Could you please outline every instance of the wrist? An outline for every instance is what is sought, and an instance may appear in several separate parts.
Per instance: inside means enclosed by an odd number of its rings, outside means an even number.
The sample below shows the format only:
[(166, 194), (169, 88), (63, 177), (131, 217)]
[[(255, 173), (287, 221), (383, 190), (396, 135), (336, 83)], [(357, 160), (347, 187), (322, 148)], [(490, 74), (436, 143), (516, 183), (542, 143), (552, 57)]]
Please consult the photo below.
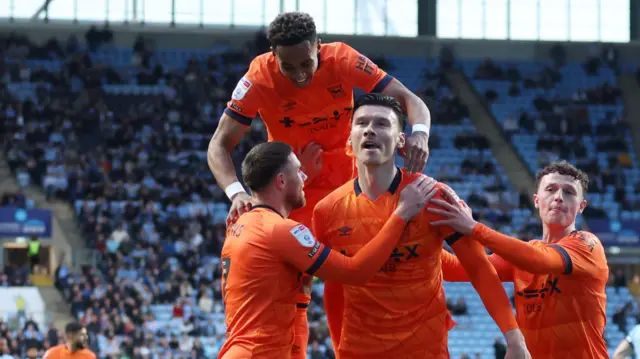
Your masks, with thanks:
[(468, 228), (465, 229), (464, 233), (461, 234), (465, 235), (472, 235), (476, 226), (478, 225), (478, 222), (474, 220), (470, 223), (470, 224)]
[(230, 200), (233, 201), (233, 199), (237, 194), (242, 193), (246, 193), (245, 189), (239, 181), (236, 181), (225, 188), (225, 193)]
[(415, 124), (413, 125), (412, 126), (412, 134), (421, 133), (427, 136), (428, 138), (430, 131), (430, 126), (425, 124)]
[(508, 346), (518, 345), (522, 345), (525, 341), (524, 337), (520, 329), (518, 328), (514, 328), (504, 333), (505, 340)]

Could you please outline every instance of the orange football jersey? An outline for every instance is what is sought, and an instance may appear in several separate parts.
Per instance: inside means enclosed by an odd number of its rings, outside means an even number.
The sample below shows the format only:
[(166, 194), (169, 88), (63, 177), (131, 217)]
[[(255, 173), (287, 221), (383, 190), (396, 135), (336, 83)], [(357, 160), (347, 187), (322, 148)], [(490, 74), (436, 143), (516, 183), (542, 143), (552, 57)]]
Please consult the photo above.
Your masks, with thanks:
[(70, 351), (65, 344), (60, 344), (53, 347), (46, 351), (42, 359), (97, 359), (96, 355), (91, 351), (87, 349), (83, 349), (73, 352)]
[[(496, 254), (488, 256), (504, 282), (514, 282), (516, 313), (519, 326), (522, 331), (533, 359), (595, 359), (608, 358), (608, 352), (603, 337), (606, 320), (606, 299), (605, 288), (609, 273), (604, 249), (598, 238), (590, 232), (577, 231), (550, 245), (538, 240), (520, 244), (531, 247), (531, 251), (518, 250), (519, 263), (510, 263)], [(466, 281), (466, 275), (456, 257), (443, 251), (443, 270), (445, 281)], [(556, 267), (555, 273), (533, 274), (517, 267), (538, 266), (547, 266), (543, 263), (553, 260), (562, 261)], [(545, 261), (544, 258), (558, 258)], [(492, 246), (500, 245), (496, 241)]]
[[(272, 208), (264, 205), (255, 205), (251, 211), (245, 213), (228, 229), (221, 256), (223, 270), (222, 289), (225, 306), (225, 316), (227, 328), (227, 339), (218, 356), (225, 359), (274, 358), (291, 358), (294, 343), (296, 318), (300, 316), (296, 309), (303, 273), (350, 283), (359, 283), (371, 277), (385, 260), (400, 237), (400, 233), (408, 223), (396, 215), (392, 216), (367, 247), (362, 249), (362, 253), (354, 258), (347, 257), (329, 249), (315, 239), (309, 228), (292, 220), (284, 218)], [(303, 323), (298, 323), (300, 329), (306, 329), (301, 325), (307, 322), (305, 314)], [(306, 347), (298, 351), (306, 354)]]
[[(402, 233), (400, 241), (378, 273), (363, 286), (340, 285), (328, 280), (325, 286), (325, 306), (333, 342), (339, 359), (374, 358), (404, 358), (409, 359), (448, 358), (447, 339), (449, 330), (455, 325), (447, 309), (443, 288), (440, 252), (444, 241), (448, 242), (460, 257), (465, 267), (475, 269), (471, 280), (489, 312), (504, 333), (518, 327), (506, 295), (495, 270), (487, 258), (482, 245), (465, 239), (449, 227), (433, 227), (431, 221), (443, 218), (424, 209), (410, 220)], [(314, 234), (326, 245), (349, 256), (360, 255), (397, 206), (401, 190), (417, 178), (416, 174), (411, 175), (400, 169), (396, 169), (396, 175), (387, 192), (372, 201), (362, 191), (357, 178), (345, 184), (318, 203), (313, 214)], [(442, 190), (437, 195), (448, 201), (446, 193)], [(442, 189), (445, 184), (439, 183), (435, 186)]]
[[(338, 358), (448, 358), (447, 334), (454, 324), (447, 309), (442, 283), (440, 253), (446, 233), (436, 227), (431, 227), (428, 220), (429, 212), (423, 211), (410, 221), (393, 253), (374, 278), (364, 287), (344, 285), (344, 316), (339, 347), (337, 351)], [(314, 232), (318, 239), (333, 249), (350, 256), (359, 251), (380, 228), (395, 209), (401, 190), (414, 179), (400, 170), (388, 191), (373, 202), (362, 194), (357, 180), (350, 181), (329, 195), (316, 206), (313, 217)], [(398, 357), (399, 349), (404, 355)]]
[[(353, 91), (356, 87), (368, 92), (381, 92), (393, 79), (366, 57), (344, 43), (336, 43), (321, 44), (318, 59), (318, 68), (309, 86), (305, 88), (298, 88), (280, 72), (276, 58), (271, 52), (260, 55), (253, 60), (248, 71), (239, 82), (225, 110), (227, 115), (244, 125), (250, 125), (253, 118), (259, 114), (266, 126), (269, 141), (280, 141), (291, 145), (298, 155), (312, 141), (323, 147), (323, 168), (321, 174), (305, 187), (307, 206), (292, 213), (290, 217), (310, 226), (311, 213), (316, 203), (329, 193), (353, 177), (353, 168), (352, 159), (345, 154), (346, 142), (350, 132), (350, 122), (353, 106)], [(300, 217), (297, 212), (306, 212)]]

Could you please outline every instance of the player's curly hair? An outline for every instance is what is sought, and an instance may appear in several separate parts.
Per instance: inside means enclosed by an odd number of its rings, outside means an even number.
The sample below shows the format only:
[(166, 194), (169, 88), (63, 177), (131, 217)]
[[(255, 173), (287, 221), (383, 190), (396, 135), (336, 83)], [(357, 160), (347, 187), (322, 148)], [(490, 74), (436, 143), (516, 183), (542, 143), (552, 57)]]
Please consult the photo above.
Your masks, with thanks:
[(253, 147), (247, 154), (242, 162), (241, 169), (243, 180), (249, 189), (254, 193), (264, 190), (289, 161), (289, 156), (293, 151), (291, 146), (282, 142), (275, 141), (273, 142), (265, 142)]
[(588, 189), (589, 183), (589, 178), (587, 174), (563, 159), (562, 161), (553, 162), (547, 165), (536, 174), (536, 192), (538, 189), (540, 184), (543, 177), (549, 174), (553, 173), (557, 173), (561, 175), (566, 175), (570, 176), (579, 181), (583, 191), (583, 196), (586, 195)]
[(317, 37), (316, 26), (314, 20), (309, 14), (301, 12), (287, 12), (278, 15), (269, 25), (267, 33), (267, 37), (269, 41), (274, 48), (278, 46), (290, 46), (299, 44), (307, 40), (314, 44)]
[(402, 132), (404, 129), (406, 120), (405, 119), (406, 117), (399, 101), (393, 97), (386, 95), (378, 93), (370, 93), (364, 95), (356, 101), (353, 110), (354, 114), (357, 110), (357, 109), (365, 105), (376, 105), (390, 108), (395, 114), (398, 120), (398, 123)]

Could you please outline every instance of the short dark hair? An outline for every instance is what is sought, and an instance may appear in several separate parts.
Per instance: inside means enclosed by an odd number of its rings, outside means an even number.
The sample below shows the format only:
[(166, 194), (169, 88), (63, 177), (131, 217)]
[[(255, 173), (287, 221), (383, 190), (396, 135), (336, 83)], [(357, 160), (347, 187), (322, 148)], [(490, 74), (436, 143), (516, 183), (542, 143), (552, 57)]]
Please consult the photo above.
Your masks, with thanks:
[(65, 327), (65, 333), (69, 335), (70, 334), (75, 334), (82, 330), (84, 328), (83, 325), (77, 322), (69, 322)]
[(242, 164), (242, 173), (243, 181), (252, 192), (259, 192), (268, 186), (276, 174), (286, 165), (293, 150), (291, 146), (284, 142), (272, 142), (262, 143), (252, 148), (245, 157)]
[(364, 95), (357, 100), (354, 106), (353, 113), (355, 114), (357, 109), (365, 105), (376, 105), (385, 107), (390, 108), (394, 112), (398, 119), (398, 123), (402, 132), (405, 127), (405, 115), (400, 103), (393, 97), (386, 95), (378, 93), (370, 93)]
[(314, 20), (309, 14), (301, 12), (287, 12), (278, 15), (269, 25), (267, 33), (267, 37), (269, 41), (274, 48), (278, 46), (290, 46), (299, 44), (305, 41), (309, 41), (313, 44), (317, 37), (316, 26)]
[(557, 173), (561, 175), (566, 175), (570, 176), (579, 181), (583, 191), (583, 195), (586, 195), (588, 189), (589, 183), (589, 178), (587, 174), (566, 161), (564, 160), (560, 161), (552, 162), (536, 173), (536, 193), (543, 177), (549, 174), (553, 173)]

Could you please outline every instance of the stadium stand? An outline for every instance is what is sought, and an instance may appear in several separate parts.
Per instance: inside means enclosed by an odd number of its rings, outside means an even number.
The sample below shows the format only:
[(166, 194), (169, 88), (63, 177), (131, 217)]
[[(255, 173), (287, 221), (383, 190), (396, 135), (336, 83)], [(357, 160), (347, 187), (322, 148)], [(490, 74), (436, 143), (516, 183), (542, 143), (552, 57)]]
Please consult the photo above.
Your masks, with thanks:
[[(219, 254), (224, 237), (227, 200), (213, 182), (205, 160), (205, 150), (229, 95), (254, 52), (236, 52), (222, 45), (206, 51), (155, 48), (140, 38), (132, 49), (111, 46), (109, 33), (85, 46), (72, 36), (65, 42), (50, 41), (44, 46), (37, 46), (21, 35), (0, 39), (4, 53), (0, 91), (0, 128), (6, 156), (21, 185), (39, 184), (51, 199), (68, 200), (74, 207), (88, 247), (97, 249), (104, 257), (98, 268), (85, 267), (77, 273), (65, 262), (55, 272), (55, 284), (69, 302), (73, 315), (87, 325), (92, 349), (103, 358), (147, 356), (154, 352), (160, 357), (215, 357), (224, 339), (223, 308), (221, 304)], [(499, 64), (506, 76), (475, 81), (480, 93), (495, 92), (492, 108), (532, 170), (538, 167), (536, 146), (561, 146), (571, 160), (580, 161), (602, 152), (589, 174), (612, 171), (614, 180), (624, 174), (632, 187), (638, 180), (638, 162), (629, 146), (612, 148), (594, 133), (617, 136), (618, 130), (600, 122), (618, 117), (621, 110), (613, 89), (611, 98), (601, 98), (584, 111), (573, 110), (585, 119), (583, 128), (554, 127), (553, 112), (566, 109), (561, 103), (547, 101), (555, 97), (566, 101), (579, 89), (597, 88), (607, 81), (615, 83), (612, 70), (601, 68), (598, 76), (587, 77), (576, 63), (544, 72), (547, 90), (526, 88), (530, 76), (538, 75), (543, 65), (530, 63)], [(468, 120), (468, 112), (444, 82), (437, 60), (387, 56), (385, 68), (428, 101), (434, 114), (430, 159), (426, 172), (449, 184), (473, 207), (482, 222), (527, 240), (539, 234), (527, 195), (516, 193), (492, 155), (487, 141)], [(492, 358), (505, 348), (497, 339), (501, 336), (470, 284), (446, 283), (445, 288), (458, 325), (450, 334), (450, 347), (453, 358), (477, 354), (481, 358)], [(334, 358), (322, 308), (322, 282), (316, 282), (310, 313), (310, 358)], [(611, 214), (631, 217), (614, 202), (616, 195), (603, 180), (602, 192), (592, 193), (596, 206)], [(252, 145), (265, 140), (262, 123), (258, 121), (233, 154), (237, 164)], [(608, 312), (613, 313), (634, 300), (626, 287), (608, 289)], [(605, 334), (611, 347), (622, 338), (621, 324), (637, 311), (632, 305), (615, 324), (611, 321)], [(0, 336), (23, 338), (33, 335), (43, 348), (53, 343), (53, 336), (15, 330), (10, 334), (0, 326)], [(558, 141), (558, 135), (582, 134), (586, 144), (581, 154)], [(550, 113), (549, 121), (521, 119), (514, 132), (508, 116), (520, 116), (521, 107), (529, 114)], [(512, 82), (521, 90), (518, 96), (509, 95), (510, 83), (504, 79), (514, 72), (521, 78)], [(25, 346), (10, 340), (8, 352), (24, 356)], [(471, 77), (479, 63), (467, 62), (462, 65)], [(535, 109), (536, 96), (545, 96), (541, 102), (551, 110)], [(7, 196), (6, 203), (27, 203), (26, 199)], [(612, 161), (607, 153), (628, 155)], [(513, 285), (504, 284), (509, 294)]]

